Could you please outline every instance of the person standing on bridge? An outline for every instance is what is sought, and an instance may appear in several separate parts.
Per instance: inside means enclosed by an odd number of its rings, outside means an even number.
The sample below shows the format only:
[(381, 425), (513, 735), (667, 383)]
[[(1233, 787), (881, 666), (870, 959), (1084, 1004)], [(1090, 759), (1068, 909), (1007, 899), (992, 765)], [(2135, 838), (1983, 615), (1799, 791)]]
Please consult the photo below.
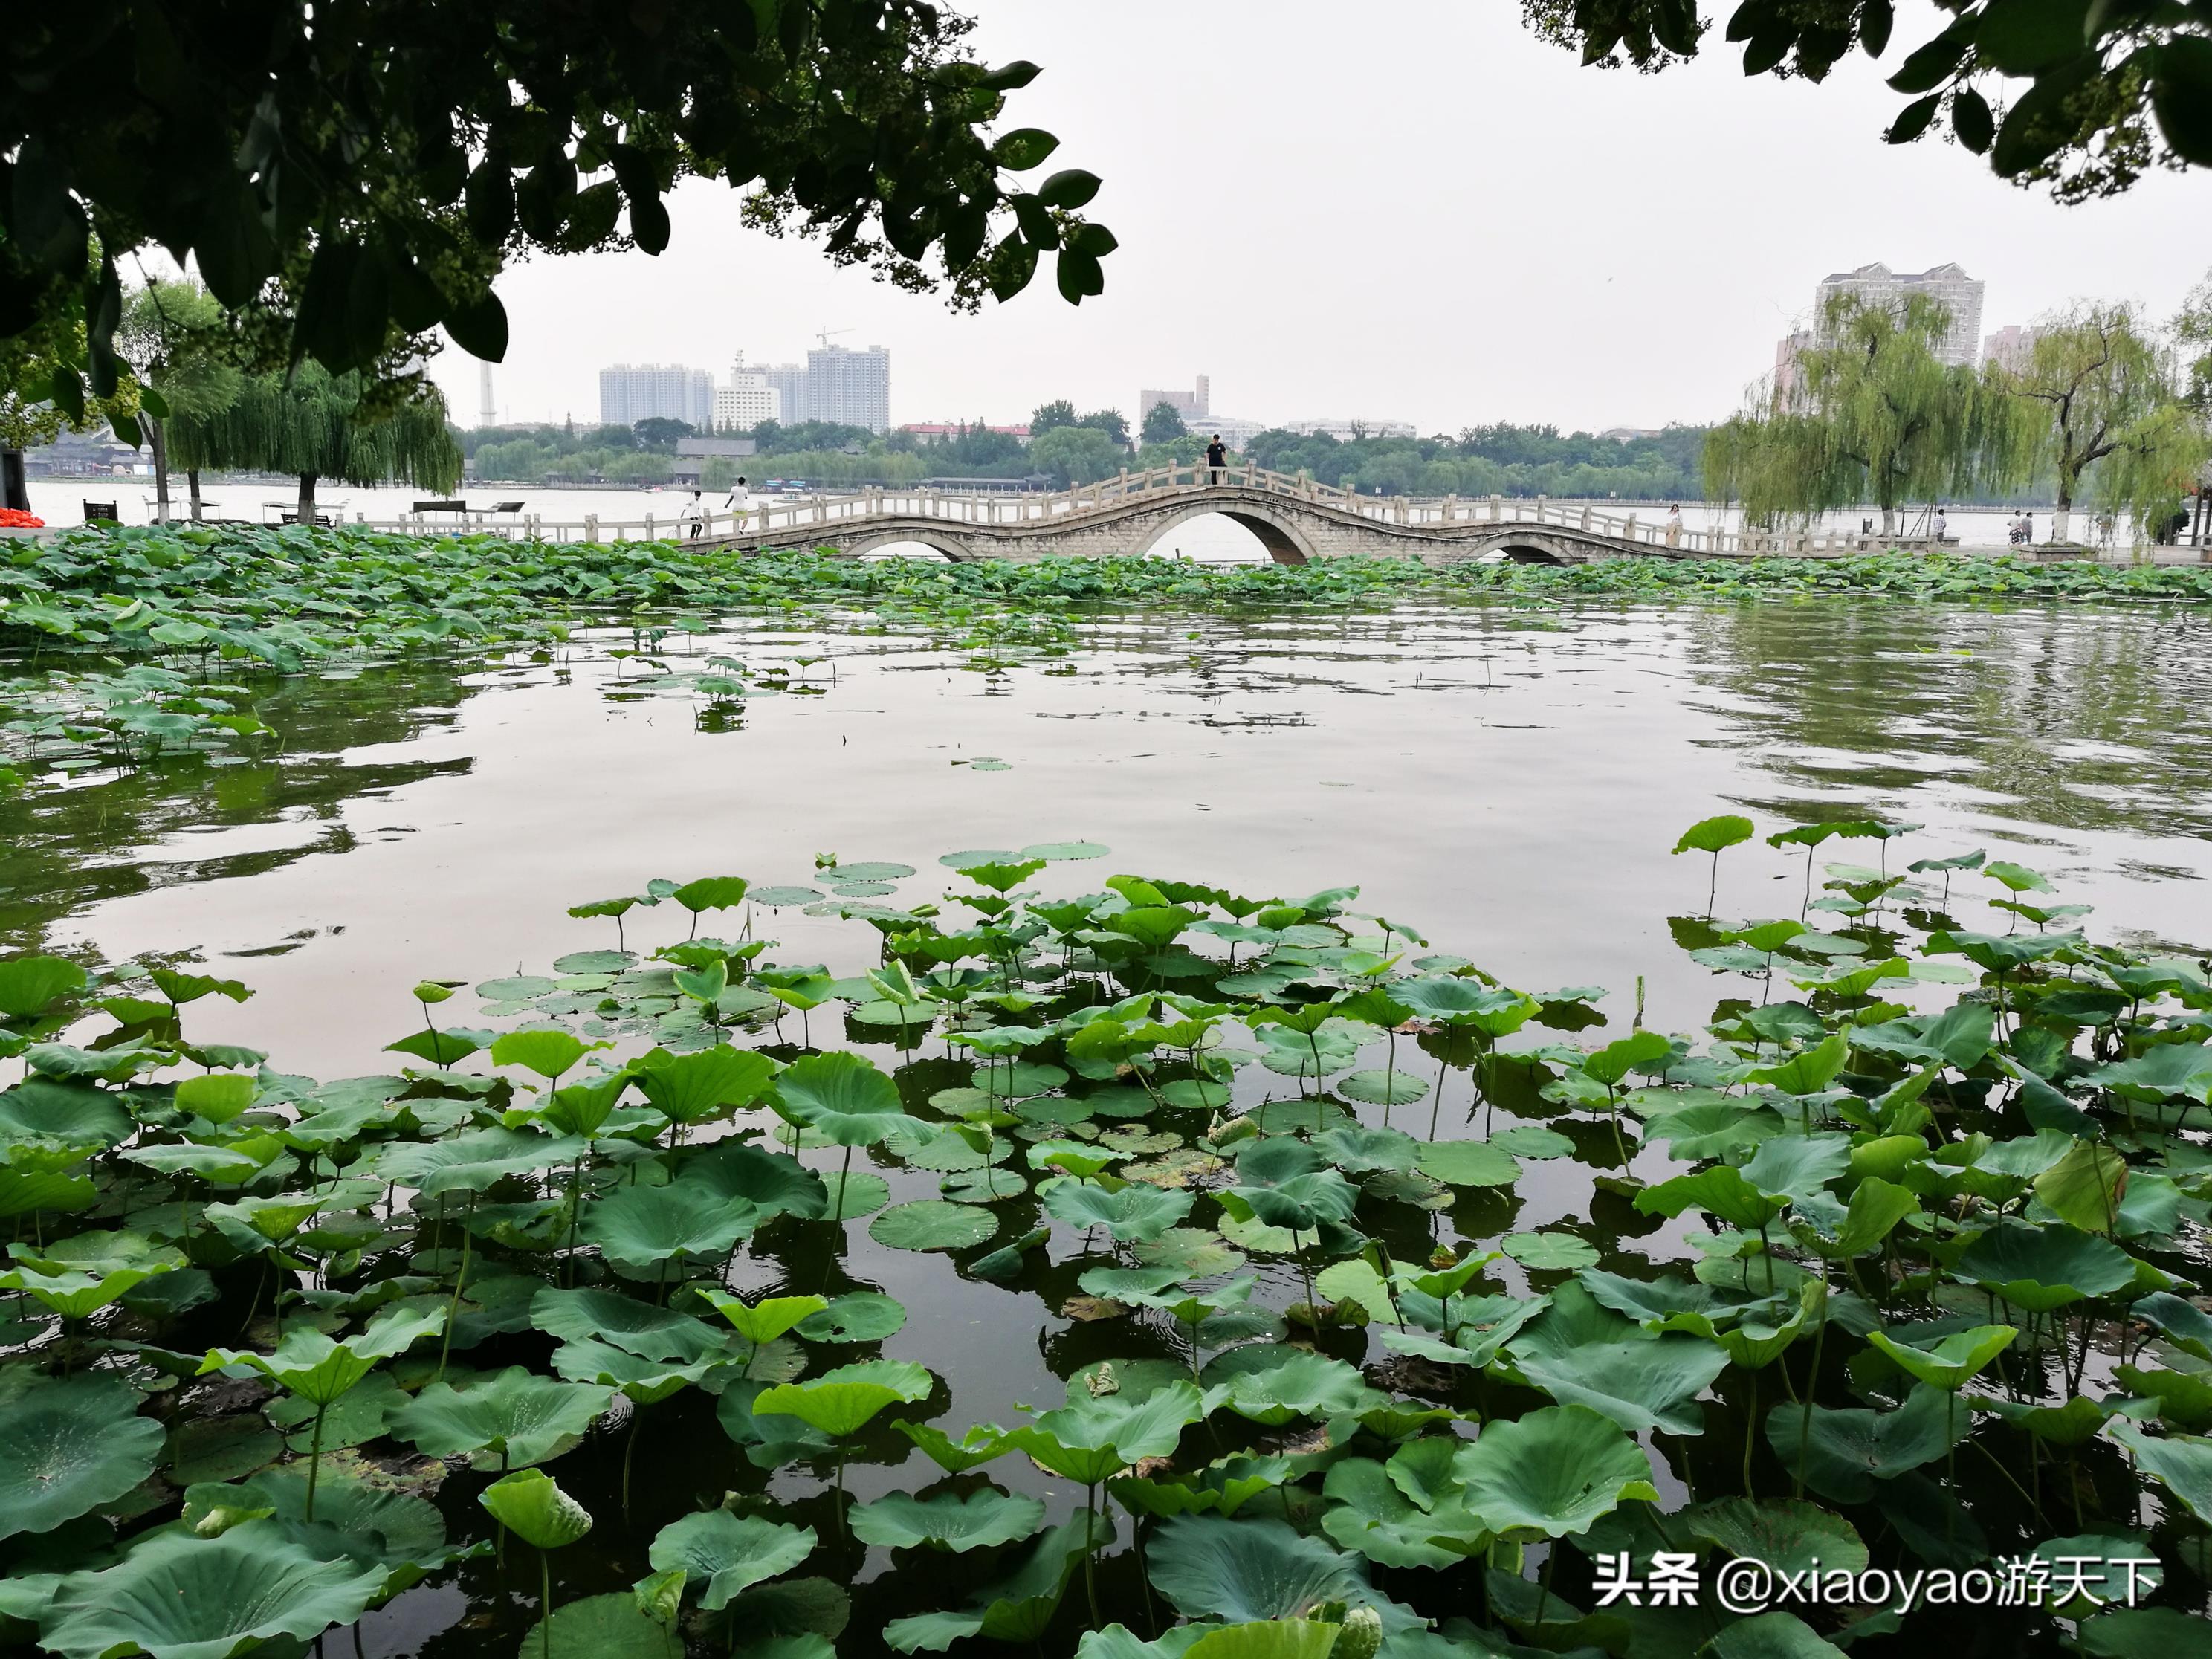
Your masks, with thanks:
[(1221, 473), (1225, 465), (1225, 447), (1219, 434), (1215, 434), (1205, 450), (1206, 465), (1209, 470), (1208, 483), (1218, 483), (1222, 482)]
[(702, 489), (695, 486), (690, 500), (686, 504), (684, 516), (689, 526), (687, 540), (698, 540), (704, 532), (708, 515)]
[(1666, 522), (1667, 544), (1670, 547), (1679, 546), (1683, 523), (1680, 507), (1678, 503), (1670, 506)]

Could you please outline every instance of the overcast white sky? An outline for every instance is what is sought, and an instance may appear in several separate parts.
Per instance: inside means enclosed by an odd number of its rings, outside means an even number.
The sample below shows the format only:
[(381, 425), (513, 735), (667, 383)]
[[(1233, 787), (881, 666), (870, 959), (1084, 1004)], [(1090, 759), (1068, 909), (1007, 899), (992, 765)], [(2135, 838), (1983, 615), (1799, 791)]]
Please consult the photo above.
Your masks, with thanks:
[[(501, 279), (514, 340), (495, 380), (501, 419), (596, 419), (598, 368), (612, 362), (680, 362), (724, 374), (735, 351), (757, 362), (798, 359), (818, 329), (891, 350), (893, 420), (1016, 419), (1054, 396), (1137, 415), (1137, 391), (1211, 374), (1214, 411), (1268, 420), (1352, 415), (1413, 421), (1426, 432), (1500, 420), (1589, 428), (1702, 421), (1727, 414), (1826, 272), (1878, 259), (1905, 270), (1955, 260), (1988, 283), (1984, 331), (2082, 295), (2136, 299), (2165, 316), (2212, 263), (2206, 173), (2155, 176), (2118, 200), (2068, 209), (1996, 179), (1979, 160), (1942, 141), (1891, 149), (1878, 137), (1901, 100), (1862, 58), (1819, 87), (1741, 76), (1737, 49), (1718, 43), (1697, 64), (1656, 76), (1589, 70), (1523, 32), (1514, 0), (966, 0), (989, 59), (1031, 58), (1046, 72), (1012, 100), (1006, 125), (1042, 125), (1064, 142), (1048, 167), (1085, 166), (1106, 181), (1091, 212), (1119, 236), (1103, 296), (1070, 308), (1043, 271), (1028, 294), (971, 318), (830, 266), (806, 244), (744, 232), (728, 187), (695, 180), (676, 195), (669, 251), (535, 260)], [(477, 365), (450, 347), (436, 370), (459, 420), (476, 421)], [(1906, 0), (1887, 66), (1936, 30), (1932, 8)]]

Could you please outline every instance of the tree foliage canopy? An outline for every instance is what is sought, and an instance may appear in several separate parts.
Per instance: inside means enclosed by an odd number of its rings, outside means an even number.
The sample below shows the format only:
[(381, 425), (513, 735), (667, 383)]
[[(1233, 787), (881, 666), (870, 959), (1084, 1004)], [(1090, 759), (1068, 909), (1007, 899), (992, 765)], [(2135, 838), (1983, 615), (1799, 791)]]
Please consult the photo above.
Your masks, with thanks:
[(1989, 409), (1973, 370), (1944, 363), (1936, 353), (1950, 321), (1945, 307), (1917, 294), (1894, 308), (1847, 293), (1832, 295), (1819, 322), (1816, 344), (1796, 354), (1793, 386), (1756, 392), (1753, 409), (1714, 429), (1708, 438), (1704, 471), (1709, 486), (1725, 498), (1741, 497), (1748, 517), (1769, 522), (1777, 514), (1816, 512), (1871, 500), (1887, 512), (1907, 502), (1951, 498), (1972, 488), (1981, 446), (1976, 441)]
[[(2071, 200), (2123, 191), (2151, 168), (2212, 165), (2212, 9), (2179, 0), (1936, 0), (1949, 19), (1938, 33), (1904, 55), (1888, 85), (1910, 98), (1885, 136), (1891, 143), (1908, 143), (1945, 127), (2002, 177), (2023, 184), (2048, 182), (2060, 199)], [(1724, 38), (1742, 47), (1744, 72), (1820, 82), (1852, 51), (1882, 58), (1892, 46), (1893, 0), (1740, 0), (1729, 15)], [(1711, 27), (1693, 0), (1522, 0), (1523, 18), (1540, 37), (1577, 52), (1586, 64), (1656, 70), (1698, 55)]]
[[(1099, 183), (1072, 168), (1024, 189), (1011, 176), (1040, 168), (1057, 141), (1035, 128), (994, 131), (1011, 93), (1039, 72), (1027, 63), (988, 69), (967, 51), (968, 21), (921, 0), (696, 0), (679, 7), (629, 0), (325, 1), (311, 9), (275, 0), (86, 0), (10, 17), (9, 72), (0, 86), (1, 341), (23, 335), (66, 313), (82, 319), (93, 396), (106, 395), (122, 368), (110, 344), (123, 307), (116, 259), (149, 244), (193, 260), (218, 301), (237, 312), (283, 295), (283, 356), (314, 359), (336, 374), (371, 368), (401, 338), (441, 325), (471, 354), (496, 362), (506, 350), (507, 319), (490, 284), (511, 257), (628, 246), (658, 254), (672, 238), (665, 195), (686, 175), (720, 179), (747, 192), (747, 216), (765, 228), (820, 235), (830, 256), (911, 289), (942, 288), (962, 307), (1019, 292), (1048, 252), (1071, 302), (1100, 292), (1111, 233), (1079, 217)], [(74, 363), (53, 377), (55, 400), (76, 413), (84, 391)]]
[(434, 394), (386, 411), (363, 411), (364, 378), (358, 374), (336, 374), (307, 362), (289, 376), (270, 374), (246, 376), (230, 403), (209, 415), (176, 414), (168, 426), (173, 454), (180, 465), (201, 468), (251, 470), (333, 478), (363, 486), (399, 479), (441, 492), (459, 480), (463, 459), (447, 424), (444, 404)]

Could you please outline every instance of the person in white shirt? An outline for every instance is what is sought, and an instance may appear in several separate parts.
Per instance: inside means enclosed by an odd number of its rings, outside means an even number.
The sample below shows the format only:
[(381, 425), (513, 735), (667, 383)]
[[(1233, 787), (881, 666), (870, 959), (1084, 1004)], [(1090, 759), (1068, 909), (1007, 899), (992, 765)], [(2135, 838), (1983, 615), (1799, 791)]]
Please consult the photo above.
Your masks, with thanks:
[(1670, 546), (1678, 545), (1682, 528), (1682, 518), (1679, 504), (1670, 505), (1666, 521), (1667, 544)]
[(1948, 538), (1948, 526), (1946, 512), (1939, 506), (1935, 512), (1933, 525), (1934, 528), (1934, 539), (1940, 544)]
[(746, 478), (741, 475), (736, 478), (725, 503), (725, 510), (736, 514), (741, 514), (750, 509), (752, 501)]

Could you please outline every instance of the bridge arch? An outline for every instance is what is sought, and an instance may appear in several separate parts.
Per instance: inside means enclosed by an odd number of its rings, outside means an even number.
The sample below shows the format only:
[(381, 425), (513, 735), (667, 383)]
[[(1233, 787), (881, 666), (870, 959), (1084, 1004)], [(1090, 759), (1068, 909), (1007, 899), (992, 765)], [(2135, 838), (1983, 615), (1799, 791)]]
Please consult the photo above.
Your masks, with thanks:
[(917, 544), (938, 553), (952, 563), (969, 562), (978, 556), (963, 539), (925, 526), (906, 526), (896, 528), (843, 539), (839, 544), (839, 550), (849, 557), (860, 557), (884, 548), (902, 544)]
[(1313, 562), (1321, 557), (1312, 543), (1290, 516), (1242, 501), (1233, 506), (1203, 501), (1161, 517), (1149, 530), (1138, 531), (1142, 541), (1133, 550), (1140, 556), (1150, 554), (1159, 541), (1177, 526), (1200, 517), (1216, 515), (1228, 519), (1253, 534), (1275, 563), (1296, 566)]

